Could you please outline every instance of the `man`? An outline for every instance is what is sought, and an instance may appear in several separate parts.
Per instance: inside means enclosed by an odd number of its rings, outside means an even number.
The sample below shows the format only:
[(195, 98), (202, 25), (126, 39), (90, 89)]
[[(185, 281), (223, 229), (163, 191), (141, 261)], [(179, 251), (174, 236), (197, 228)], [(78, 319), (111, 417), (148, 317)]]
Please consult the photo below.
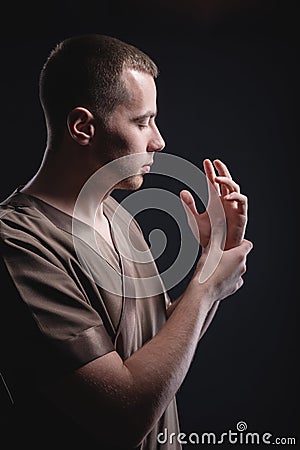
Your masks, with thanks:
[[(52, 51), (40, 74), (40, 97), (45, 116), (48, 138), (43, 160), (36, 175), (1, 204), (1, 284), (5, 290), (1, 323), (1, 341), (7, 343), (1, 350), (1, 372), (13, 404), (11, 411), (13, 428), (31, 448), (139, 448), (143, 449), (180, 448), (180, 443), (175, 439), (162, 446), (156, 437), (165, 428), (176, 436), (179, 430), (175, 396), (189, 369), (199, 340), (212, 320), (219, 301), (236, 292), (243, 284), (247, 255), (253, 245), (243, 238), (247, 221), (247, 201), (222, 161), (203, 161), (206, 174), (223, 205), (227, 223), (227, 235), (224, 251), (215, 270), (203, 283), (199, 281), (212, 244), (212, 226), (207, 213), (198, 214), (193, 197), (187, 190), (180, 193), (190, 221), (199, 232), (202, 254), (190, 283), (179, 299), (171, 303), (165, 291), (138, 293), (138, 281), (158, 275), (154, 261), (133, 263), (121, 253), (112, 223), (118, 204), (110, 194), (115, 189), (137, 190), (141, 185), (145, 174), (149, 171), (155, 154), (164, 148), (164, 142), (155, 123), (157, 67), (147, 55), (132, 46), (111, 37), (99, 35), (86, 35), (66, 39)], [(75, 215), (77, 200), (94, 175), (116, 163), (107, 180), (117, 179), (99, 200), (99, 188), (90, 189), (88, 197)], [(138, 224), (132, 219), (128, 231), (136, 246), (146, 252), (147, 247)], [(85, 255), (93, 254), (95, 266), (91, 272), (79, 259), (78, 244)], [(96, 237), (98, 249), (91, 244), (88, 237), (92, 231)], [(124, 226), (122, 213), (117, 219), (119, 231)], [(98, 177), (99, 187), (108, 174)], [(100, 282), (90, 275), (95, 272)]]

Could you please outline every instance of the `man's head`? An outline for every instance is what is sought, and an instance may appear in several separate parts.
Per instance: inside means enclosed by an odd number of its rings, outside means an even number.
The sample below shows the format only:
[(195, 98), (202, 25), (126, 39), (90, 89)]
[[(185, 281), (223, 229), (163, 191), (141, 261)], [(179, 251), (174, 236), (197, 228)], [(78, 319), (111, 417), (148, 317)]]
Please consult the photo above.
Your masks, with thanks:
[(46, 119), (49, 133), (56, 141), (61, 137), (66, 125), (67, 115), (75, 108), (80, 106), (88, 109), (96, 118), (101, 120), (105, 123), (109, 118), (116, 105), (124, 103), (129, 95), (121, 74), (127, 69), (132, 69), (149, 74), (155, 79), (159, 73), (156, 64), (143, 52), (131, 45), (109, 36), (94, 34), (70, 37), (58, 44), (50, 54), (40, 74), (40, 98)]
[[(158, 74), (157, 66), (148, 56), (138, 49), (113, 37), (94, 34), (70, 38), (57, 45), (50, 55), (43, 68), (40, 77), (40, 98), (45, 114), (48, 132), (48, 149), (60, 148), (69, 149), (69, 161), (76, 161), (75, 154), (79, 155), (76, 168), (80, 170), (80, 177), (84, 173), (92, 173), (99, 168), (114, 160), (119, 160), (118, 173), (125, 176), (116, 188), (135, 189), (142, 185), (143, 175), (148, 171), (153, 161), (153, 152), (162, 150), (165, 144), (154, 121), (157, 113), (155, 79)], [(132, 174), (132, 170), (137, 175), (126, 177), (129, 169)], [(133, 156), (124, 160), (123, 156)]]

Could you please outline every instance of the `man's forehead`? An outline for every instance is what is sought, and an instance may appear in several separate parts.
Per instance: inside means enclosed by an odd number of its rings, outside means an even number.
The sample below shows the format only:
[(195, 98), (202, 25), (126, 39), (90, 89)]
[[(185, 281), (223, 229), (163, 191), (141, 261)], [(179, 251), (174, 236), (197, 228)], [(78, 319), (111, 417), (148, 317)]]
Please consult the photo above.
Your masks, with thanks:
[(145, 72), (138, 71), (134, 69), (124, 69), (122, 74), (122, 78), (126, 85), (126, 87), (129, 93), (134, 96), (143, 94), (148, 95), (156, 95), (156, 87), (154, 79), (151, 75)]
[(147, 72), (125, 67), (122, 72), (122, 76), (125, 80), (142, 84), (147, 80), (152, 82), (154, 85), (154, 79), (152, 75), (148, 73)]

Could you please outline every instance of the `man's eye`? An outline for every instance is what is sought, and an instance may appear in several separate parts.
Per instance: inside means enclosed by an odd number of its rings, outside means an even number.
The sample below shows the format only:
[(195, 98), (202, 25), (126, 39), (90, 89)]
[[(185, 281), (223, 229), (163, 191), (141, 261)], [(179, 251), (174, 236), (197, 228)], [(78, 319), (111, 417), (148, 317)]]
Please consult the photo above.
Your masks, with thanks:
[(138, 127), (141, 129), (147, 128), (148, 126), (148, 124), (144, 124), (146, 123), (142, 124), (138, 124)]

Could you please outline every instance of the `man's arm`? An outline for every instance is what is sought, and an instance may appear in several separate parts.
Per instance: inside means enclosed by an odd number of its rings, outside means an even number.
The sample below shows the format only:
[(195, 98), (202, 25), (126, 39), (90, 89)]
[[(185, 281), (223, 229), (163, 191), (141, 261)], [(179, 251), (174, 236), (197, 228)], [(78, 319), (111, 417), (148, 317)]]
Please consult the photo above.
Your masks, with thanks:
[[(216, 313), (219, 306), (220, 301), (216, 301), (208, 312), (204, 321), (202, 329), (199, 337), (199, 341), (201, 339), (207, 330), (213, 319)], [(175, 309), (177, 307), (183, 296), (183, 294), (171, 303), (167, 310), (167, 317), (169, 318)]]
[(183, 294), (179, 296), (176, 300), (172, 301), (168, 308), (167, 309), (167, 317), (169, 318), (179, 303), (183, 297)]
[(103, 444), (130, 446), (137, 446), (151, 430), (163, 413), (183, 382), (190, 366), (208, 313), (216, 302), (234, 293), (243, 283), (242, 276), (246, 269), (246, 256), (253, 246), (245, 240), (240, 246), (224, 252), (218, 267), (212, 276), (203, 284), (199, 284), (198, 277), (203, 265), (203, 257), (200, 258), (195, 274), (174, 311), (158, 334), (125, 361), (114, 351), (94, 360), (73, 372), (47, 392), (51, 399), (82, 425)]

